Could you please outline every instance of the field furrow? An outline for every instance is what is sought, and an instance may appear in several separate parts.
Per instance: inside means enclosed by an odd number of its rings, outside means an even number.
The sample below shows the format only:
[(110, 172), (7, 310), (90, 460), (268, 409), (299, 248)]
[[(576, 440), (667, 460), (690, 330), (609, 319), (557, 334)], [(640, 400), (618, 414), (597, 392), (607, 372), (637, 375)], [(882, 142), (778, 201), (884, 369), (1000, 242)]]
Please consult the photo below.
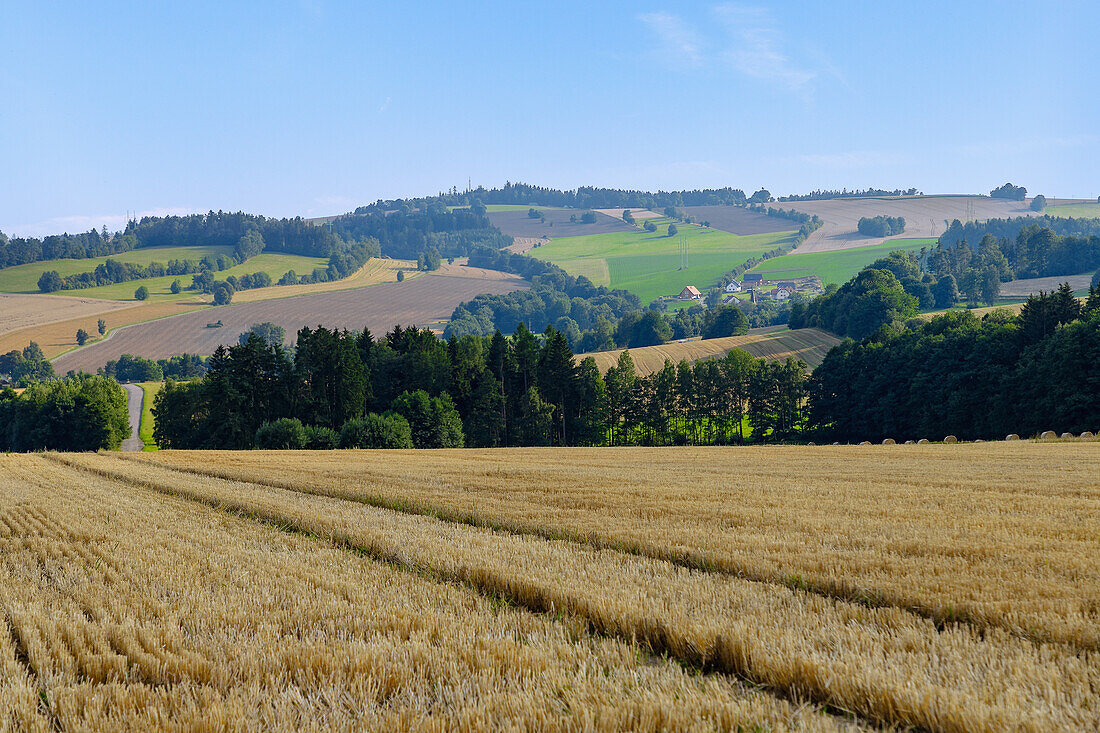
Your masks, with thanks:
[(349, 453), (167, 452), (137, 455), (133, 458), (192, 472), (347, 499), (390, 509), (552, 539), (563, 538), (741, 578), (772, 583), (871, 606), (897, 606), (941, 623), (966, 622), (980, 629), (999, 629), (1033, 641), (1061, 643), (1096, 652), (1100, 647), (1100, 443), (1020, 443), (943, 446), (859, 446), (557, 450), (441, 451), (395, 454), (365, 451)]
[[(593, 636), (573, 619), (531, 614), (458, 585), (439, 582), (381, 564), (317, 540), (188, 501), (32, 456), (0, 456), (0, 516), (7, 531), (0, 533), (0, 610), (10, 633), (0, 635), (0, 729), (127, 730), (155, 728), (185, 730), (375, 729), (700, 730), (722, 729), (833, 730), (848, 723), (811, 706), (795, 706), (717, 675), (689, 675), (674, 663), (652, 657), (634, 644)], [(88, 455), (80, 460), (107, 465), (110, 458)]]
[[(320, 537), (436, 579), (463, 582), (492, 597), (502, 597), (529, 608), (573, 614), (598, 631), (626, 639), (640, 639), (683, 662), (739, 675), (795, 699), (809, 699), (881, 724), (910, 726), (939, 731), (1089, 729), (1100, 725), (1100, 655), (1059, 644), (1032, 643), (997, 629), (980, 630), (963, 624), (938, 624), (899, 608), (871, 608), (771, 584), (684, 568), (664, 561), (574, 543), (506, 533), (286, 489), (205, 477), (107, 455), (50, 455), (53, 460), (111, 478), (240, 513), (274, 525)], [(421, 463), (421, 477), (431, 475)]]

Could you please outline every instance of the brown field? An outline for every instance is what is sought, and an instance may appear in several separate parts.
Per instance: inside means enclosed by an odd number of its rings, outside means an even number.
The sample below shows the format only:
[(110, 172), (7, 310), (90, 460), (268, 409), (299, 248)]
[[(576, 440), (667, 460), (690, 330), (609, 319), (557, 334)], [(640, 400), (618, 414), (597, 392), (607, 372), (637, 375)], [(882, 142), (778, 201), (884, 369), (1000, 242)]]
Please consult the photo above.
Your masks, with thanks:
[(653, 218), (662, 218), (664, 215), (645, 209), (637, 209), (615, 208), (613, 209), (593, 209), (598, 213), (616, 219), (621, 220), (625, 211), (631, 211), (632, 216), (635, 220), (640, 221)]
[[(182, 353), (211, 354), (219, 344), (236, 344), (238, 336), (254, 323), (269, 321), (285, 327), (289, 341), (300, 328), (321, 326), (351, 329), (369, 328), (378, 335), (397, 325), (426, 325), (448, 318), (456, 305), (481, 293), (506, 293), (526, 286), (525, 282), (517, 277), (456, 266), (440, 273), (433, 273), (402, 283), (225, 306), (132, 326), (113, 332), (109, 338), (92, 345), (65, 354), (54, 361), (55, 371), (62, 373), (73, 370), (95, 371), (109, 361), (127, 353), (158, 359)], [(207, 324), (220, 320), (225, 324), (220, 328), (206, 328)]]
[[(1100, 442), (1019, 443), (970, 445), (652, 449), (533, 449), (468, 451), (103, 454), (11, 458), (37, 462), (13, 484), (26, 504), (29, 486), (49, 486), (34, 514), (19, 516), (12, 537), (31, 528), (55, 533), (37, 544), (50, 559), (44, 569), (13, 575), (62, 596), (69, 587), (50, 562), (97, 566), (95, 558), (45, 549), (63, 543), (77, 517), (95, 527), (121, 501), (119, 524), (100, 531), (106, 542), (127, 542), (120, 558), (156, 545), (196, 593), (166, 592), (156, 570), (110, 567), (157, 599), (149, 613), (169, 619), (174, 602), (202, 609), (203, 584), (227, 583), (232, 594), (218, 617), (310, 640), (340, 661), (348, 640), (324, 605), (365, 584), (355, 574), (367, 558), (408, 573), (409, 583), (459, 584), (514, 611), (551, 612), (539, 618), (576, 630), (588, 628), (619, 644), (642, 643), (657, 655), (699, 670), (698, 684), (728, 684), (736, 677), (761, 686), (770, 700), (817, 704), (815, 720), (832, 723), (819, 709), (850, 711), (864, 725), (947, 731), (1095, 729), (1100, 722), (1100, 664), (1096, 636), (1100, 581)], [(295, 613), (297, 574), (219, 559), (239, 553), (239, 541), (173, 553), (174, 544), (205, 534), (167, 509), (183, 498), (227, 512), (221, 519), (203, 509), (199, 525), (221, 537), (250, 520), (296, 532), (295, 542), (327, 540), (346, 551), (346, 559), (313, 564), (316, 614), (329, 625), (305, 636)], [(250, 635), (202, 629), (220, 641), (243, 637), (232, 671), (261, 656)], [(218, 654), (188, 626), (181, 629), (172, 653)], [(504, 650), (469, 663), (471, 678), (491, 678)], [(103, 485), (85, 507), (51, 487)], [(95, 633), (97, 596), (86, 594), (85, 639)], [(95, 475), (77, 478), (40, 467), (51, 460)], [(296, 557), (278, 543), (268, 562), (291, 563)], [(211, 577), (193, 570), (213, 551)], [(278, 623), (265, 623), (269, 597), (279, 610)], [(74, 518), (51, 525), (45, 513), (71, 512)], [(389, 587), (389, 602), (401, 602), (407, 590)], [(590, 712), (583, 701), (569, 706), (573, 715)], [(263, 706), (266, 691), (259, 682), (252, 688)], [(410, 612), (438, 605), (410, 602)]]
[(1038, 295), (1039, 291), (1053, 292), (1062, 284), (1068, 282), (1075, 291), (1088, 290), (1092, 277), (1092, 273), (1078, 275), (1023, 279), (1002, 283), (1000, 287), (1000, 297), (1013, 297), (1026, 298), (1032, 295)]
[(36, 456), (0, 456), (0, 603), (5, 627), (0, 635), (0, 728), (7, 730), (475, 730), (482, 729), (695, 730), (745, 728), (839, 730), (841, 720), (813, 706), (795, 705), (721, 675), (693, 675), (630, 641), (590, 634), (579, 620), (532, 612), (469, 587), (406, 571), (400, 564), (364, 557), (324, 539), (297, 534), (203, 505), (198, 495), (167, 496), (171, 487), (151, 488), (97, 476)]
[[(672, 342), (663, 345), (630, 349), (630, 354), (638, 374), (647, 375), (662, 370), (666, 358), (675, 364), (684, 359), (690, 362), (723, 356), (733, 349), (742, 349), (756, 357), (771, 360), (784, 360), (788, 357), (800, 359), (812, 368), (820, 364), (830, 349), (841, 341), (828, 332), (817, 329), (788, 330), (785, 326), (752, 329), (747, 335), (713, 339)], [(602, 373), (616, 364), (622, 349), (578, 355), (577, 360), (592, 356)]]
[(62, 296), (46, 295), (0, 294), (0, 335), (27, 327), (93, 316), (98, 317), (108, 312), (128, 307), (133, 304), (118, 302), (105, 302), (96, 299)]
[[(0, 335), (0, 353), (5, 353), (13, 349), (21, 349), (33, 340), (40, 345), (48, 358), (53, 358), (77, 347), (75, 335), (78, 329), (83, 328), (94, 338), (98, 339), (97, 320), (103, 318), (111, 330), (131, 325), (182, 314), (211, 307), (209, 296), (199, 295), (193, 293), (175, 301), (161, 301), (136, 305), (132, 302), (126, 307), (45, 324), (28, 326)], [(98, 301), (110, 308), (116, 301)], [(90, 341), (87, 349), (96, 341)], [(45, 296), (26, 296), (36, 298)]]
[[(746, 235), (790, 231), (797, 231), (799, 227), (797, 223), (778, 217), (771, 217), (753, 212), (743, 207), (717, 205), (719, 206), (694, 206), (682, 207), (684, 211), (698, 222), (709, 221), (712, 228), (740, 235)], [(779, 205), (784, 208), (790, 207)]]
[(530, 219), (526, 209), (507, 211), (490, 211), (487, 215), (491, 223), (507, 235), (515, 237), (558, 238), (629, 231), (634, 231), (635, 227), (603, 214), (597, 213), (597, 222), (588, 224), (570, 222), (570, 216), (575, 216), (579, 219), (585, 210), (559, 209), (535, 206), (544, 214), (546, 221), (545, 225), (538, 219)]
[(771, 205), (779, 208), (790, 209), (818, 215), (825, 224), (798, 247), (799, 252), (833, 251), (878, 244), (888, 240), (882, 238), (866, 237), (858, 233), (857, 226), (859, 218), (883, 215), (905, 217), (907, 227), (902, 235), (886, 239), (938, 237), (943, 234), (949, 222), (955, 219), (966, 221), (970, 213), (974, 219), (1007, 218), (1037, 215), (1028, 209), (1028, 203), (991, 198), (987, 196), (960, 196), (945, 195), (935, 196), (842, 199), (796, 202), (779, 202)]
[(513, 237), (513, 244), (503, 248), (512, 253), (522, 254), (527, 252), (542, 244), (550, 243), (551, 239), (544, 237)]

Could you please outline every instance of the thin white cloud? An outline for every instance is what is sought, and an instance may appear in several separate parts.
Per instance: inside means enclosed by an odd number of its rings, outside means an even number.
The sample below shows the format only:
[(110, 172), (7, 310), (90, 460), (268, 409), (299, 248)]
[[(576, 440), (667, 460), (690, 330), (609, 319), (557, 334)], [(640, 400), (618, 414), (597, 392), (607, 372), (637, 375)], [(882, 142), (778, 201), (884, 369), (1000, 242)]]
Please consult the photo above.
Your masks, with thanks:
[(715, 6), (714, 12), (729, 34), (729, 45), (721, 55), (738, 71), (752, 78), (781, 84), (795, 91), (804, 91), (820, 75), (815, 69), (805, 68), (791, 59), (784, 49), (784, 37), (771, 13), (767, 9), (731, 3)]
[(650, 28), (659, 41), (661, 54), (675, 63), (684, 63), (696, 67), (702, 63), (704, 55), (704, 41), (696, 30), (681, 18), (668, 12), (661, 11), (640, 15), (639, 19)]
[(387, 96), (383, 103), (379, 106), (379, 112), (385, 112), (389, 107), (392, 100), (392, 97)]
[[(40, 237), (48, 235), (66, 233), (80, 233), (105, 226), (112, 232), (124, 230), (127, 222), (127, 214), (74, 215), (57, 217), (38, 222), (13, 227), (5, 231), (9, 236), (20, 237)], [(130, 214), (138, 219), (147, 216), (159, 216), (184, 215), (198, 213), (193, 209), (182, 207), (162, 207)]]

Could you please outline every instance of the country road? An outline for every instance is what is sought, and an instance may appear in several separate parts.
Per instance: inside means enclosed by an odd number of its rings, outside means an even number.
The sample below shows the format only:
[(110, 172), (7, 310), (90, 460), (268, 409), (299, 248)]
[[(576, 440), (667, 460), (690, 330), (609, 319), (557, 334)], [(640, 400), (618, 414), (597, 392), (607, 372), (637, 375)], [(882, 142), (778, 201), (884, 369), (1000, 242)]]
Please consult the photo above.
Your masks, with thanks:
[(132, 384), (123, 385), (127, 393), (127, 403), (131, 429), (131, 436), (123, 441), (121, 447), (121, 451), (141, 451), (145, 445), (139, 436), (139, 428), (143, 405), (144, 391), (140, 386)]

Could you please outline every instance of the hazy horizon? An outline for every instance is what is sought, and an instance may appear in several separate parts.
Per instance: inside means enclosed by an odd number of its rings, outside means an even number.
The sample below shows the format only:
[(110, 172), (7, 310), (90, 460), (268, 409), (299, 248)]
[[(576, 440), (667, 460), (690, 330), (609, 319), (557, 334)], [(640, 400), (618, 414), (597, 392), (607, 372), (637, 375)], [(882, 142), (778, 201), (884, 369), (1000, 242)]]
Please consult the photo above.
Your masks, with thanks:
[(127, 213), (164, 214), (222, 209), (276, 216), (331, 216), (383, 198), (430, 195), (453, 186), (501, 186), (508, 180), (566, 189), (587, 185), (635, 189), (768, 188), (775, 196), (828, 188), (916, 188), (927, 193), (984, 193), (1008, 180), (1049, 197), (1094, 199), (1100, 192), (1100, 134), (1094, 131), (1100, 109), (1088, 77), (1099, 56), (1090, 37), (1100, 22), (1100, 8), (1083, 2), (1051, 6), (937, 2), (887, 9), (875, 4), (668, 2), (587, 4), (566, 2), (532, 8), (453, 7), (436, 2), (372, 7), (314, 0), (279, 4), (261, 13), (209, 3), (162, 9), (113, 1), (97, 8), (18, 7), (6, 13), (8, 62), (0, 74), (0, 152), (6, 174), (0, 186), (0, 230), (12, 237), (121, 227)]

